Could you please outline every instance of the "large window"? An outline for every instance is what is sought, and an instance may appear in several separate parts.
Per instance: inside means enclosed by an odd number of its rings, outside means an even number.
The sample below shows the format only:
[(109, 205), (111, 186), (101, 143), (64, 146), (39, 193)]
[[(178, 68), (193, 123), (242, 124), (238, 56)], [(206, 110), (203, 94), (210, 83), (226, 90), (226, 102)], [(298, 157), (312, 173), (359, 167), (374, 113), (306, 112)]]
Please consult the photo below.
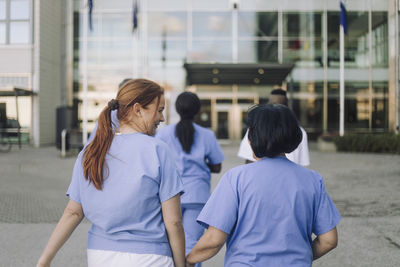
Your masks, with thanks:
[[(74, 37), (74, 91), (79, 93), (82, 79), (82, 46), (88, 45), (87, 62), (89, 92), (94, 100), (92, 104), (103, 105), (102, 101), (115, 93), (117, 84), (124, 78), (142, 76), (158, 81), (174, 92), (186, 88), (184, 63), (287, 63), (295, 65), (290, 78), (285, 82), (288, 90), (289, 80), (293, 81), (290, 94), (292, 107), (301, 123), (309, 132), (334, 131), (339, 130), (339, 78), (340, 40), (339, 36), (340, 16), (338, 3), (326, 0), (306, 0), (288, 1), (274, 0), (264, 1), (254, 0), (238, 1), (239, 9), (234, 9), (231, 0), (140, 0), (137, 31), (132, 30), (133, 1), (117, 0), (96, 0), (93, 12), (93, 29), (88, 32), (87, 45), (83, 40), (83, 17), (87, 0), (74, 0), (75, 6)], [(387, 129), (388, 99), (387, 71), (388, 65), (388, 23), (387, 0), (371, 1), (349, 1), (347, 23), (349, 32), (345, 37), (345, 131), (379, 131)], [(25, 26), (29, 21), (29, 0), (0, 0), (0, 43), (25, 42), (30, 30)], [(255, 91), (258, 103), (265, 103), (272, 86)], [(212, 120), (219, 120), (221, 128), (212, 125), (221, 136), (226, 136), (223, 122), (228, 114), (222, 112)], [(196, 119), (204, 125), (211, 127), (211, 115), (205, 112)], [(238, 88), (244, 92), (254, 92), (250, 89)], [(212, 91), (223, 92), (220, 87)], [(210, 108), (211, 103), (203, 103)], [(24, 2), (28, 9), (23, 8)]]
[(322, 14), (320, 13), (306, 12), (288, 13), (284, 12), (283, 15), (283, 20), (282, 24), (283, 30), (283, 41), (282, 45), (283, 49), (282, 53), (283, 57), (283, 62), (288, 63), (295, 63), (298, 65), (302, 64), (304, 66), (311, 67), (318, 66), (322, 67)]
[(0, 0), (0, 44), (27, 44), (31, 42), (31, 27), (30, 23), (31, 11), (30, 0)]
[(188, 61), (197, 62), (210, 62), (214, 61), (219, 62), (232, 62), (232, 16), (231, 12), (193, 12), (192, 17), (193, 22), (192, 29), (192, 45), (191, 49), (188, 49)]
[[(369, 42), (368, 37), (368, 12), (347, 12), (347, 19), (348, 33), (345, 37), (345, 67), (364, 68), (368, 67), (369, 61), (369, 51), (368, 47)], [(339, 47), (340, 40), (339, 38), (340, 12), (328, 12), (328, 66), (333, 67), (338, 67), (340, 58)]]

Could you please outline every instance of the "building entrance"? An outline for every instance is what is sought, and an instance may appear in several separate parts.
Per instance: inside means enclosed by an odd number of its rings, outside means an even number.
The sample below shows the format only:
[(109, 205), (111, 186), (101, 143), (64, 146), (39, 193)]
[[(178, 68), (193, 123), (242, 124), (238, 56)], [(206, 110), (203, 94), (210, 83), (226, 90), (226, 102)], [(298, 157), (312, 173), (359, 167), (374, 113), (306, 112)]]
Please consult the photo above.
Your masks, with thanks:
[[(219, 140), (240, 140), (244, 135), (247, 128), (246, 124), (248, 108), (255, 103), (258, 103), (258, 97), (251, 93), (241, 97), (242, 98), (237, 98), (229, 94), (213, 93), (207, 93), (198, 92), (202, 105), (199, 115), (195, 118), (195, 122), (204, 127), (211, 128)], [(244, 104), (239, 102), (246, 102)]]

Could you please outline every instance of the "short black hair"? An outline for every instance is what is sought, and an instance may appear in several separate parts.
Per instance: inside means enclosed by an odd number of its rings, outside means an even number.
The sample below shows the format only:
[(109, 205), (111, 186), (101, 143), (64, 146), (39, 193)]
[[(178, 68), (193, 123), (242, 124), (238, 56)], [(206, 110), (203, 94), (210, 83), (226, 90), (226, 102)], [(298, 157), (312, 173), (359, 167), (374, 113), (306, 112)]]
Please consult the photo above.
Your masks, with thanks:
[(282, 95), (286, 97), (287, 97), (287, 95), (286, 91), (280, 88), (272, 90), (270, 94), (273, 95)]
[(271, 91), (268, 101), (269, 104), (282, 104), (286, 106), (288, 106), (288, 102), (287, 93), (286, 91), (280, 88), (279, 88)]
[(282, 153), (289, 153), (295, 150), (302, 140), (302, 133), (297, 120), (292, 111), (286, 106), (279, 104), (269, 104), (265, 105), (256, 106), (250, 110), (248, 117), (248, 123), (249, 129), (248, 138), (253, 151), (256, 157), (260, 158), (267, 157), (275, 157)]

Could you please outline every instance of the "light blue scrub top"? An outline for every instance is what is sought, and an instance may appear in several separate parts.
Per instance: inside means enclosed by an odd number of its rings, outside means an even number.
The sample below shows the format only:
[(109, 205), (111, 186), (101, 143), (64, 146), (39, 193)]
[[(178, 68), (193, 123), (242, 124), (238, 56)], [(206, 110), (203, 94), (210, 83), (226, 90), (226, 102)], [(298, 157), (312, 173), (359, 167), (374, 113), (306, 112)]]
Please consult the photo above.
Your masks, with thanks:
[(257, 162), (236, 167), (227, 172), (222, 178), (197, 219), (199, 223), (206, 227), (210, 225), (228, 234), (225, 266), (233, 267), (238, 266), (311, 266), (313, 258), (312, 247), (312, 233), (320, 235), (329, 231), (337, 225), (341, 217), (326, 191), (322, 177), (317, 173), (294, 163), (284, 157), (279, 157), (273, 158), (264, 158)]
[(82, 158), (83, 152), (80, 153), (75, 164), (71, 183), (66, 194), (74, 201), (81, 203), (85, 217), (93, 224), (89, 232), (88, 241), (88, 249), (106, 250), (144, 254), (152, 254), (172, 256), (161, 212), (161, 203), (184, 191), (183, 186), (172, 157), (172, 153), (165, 143), (155, 138), (139, 133), (115, 135), (105, 161), (109, 175), (104, 181), (103, 190), (98, 190), (83, 177)]
[(210, 195), (210, 183), (211, 173), (206, 161), (207, 159), (212, 165), (220, 164), (224, 159), (224, 155), (220, 146), (213, 132), (210, 130), (193, 123), (195, 131), (194, 137), (194, 141), (189, 154), (184, 152), (178, 138), (175, 135), (176, 124), (166, 126), (157, 131), (156, 137), (162, 140), (168, 144), (174, 153), (176, 164), (184, 185), (185, 190), (185, 194), (182, 195), (181, 202), (183, 204), (189, 204), (198, 203), (202, 204), (206, 203)]

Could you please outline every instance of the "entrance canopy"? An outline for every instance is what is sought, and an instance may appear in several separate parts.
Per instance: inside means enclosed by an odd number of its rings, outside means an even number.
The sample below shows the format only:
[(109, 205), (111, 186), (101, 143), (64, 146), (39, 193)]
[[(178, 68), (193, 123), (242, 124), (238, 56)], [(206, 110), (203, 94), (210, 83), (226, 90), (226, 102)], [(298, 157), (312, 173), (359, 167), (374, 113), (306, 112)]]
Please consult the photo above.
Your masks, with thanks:
[(6, 89), (0, 89), (0, 97), (12, 97), (25, 96), (29, 96), (36, 95), (36, 93), (31, 90), (24, 89), (20, 88), (12, 87), (14, 88)]
[(262, 64), (224, 63), (185, 63), (184, 67), (187, 73), (187, 85), (201, 84), (228, 85), (236, 84), (237, 85), (281, 85), (293, 68), (294, 64), (284, 64), (266, 63)]

